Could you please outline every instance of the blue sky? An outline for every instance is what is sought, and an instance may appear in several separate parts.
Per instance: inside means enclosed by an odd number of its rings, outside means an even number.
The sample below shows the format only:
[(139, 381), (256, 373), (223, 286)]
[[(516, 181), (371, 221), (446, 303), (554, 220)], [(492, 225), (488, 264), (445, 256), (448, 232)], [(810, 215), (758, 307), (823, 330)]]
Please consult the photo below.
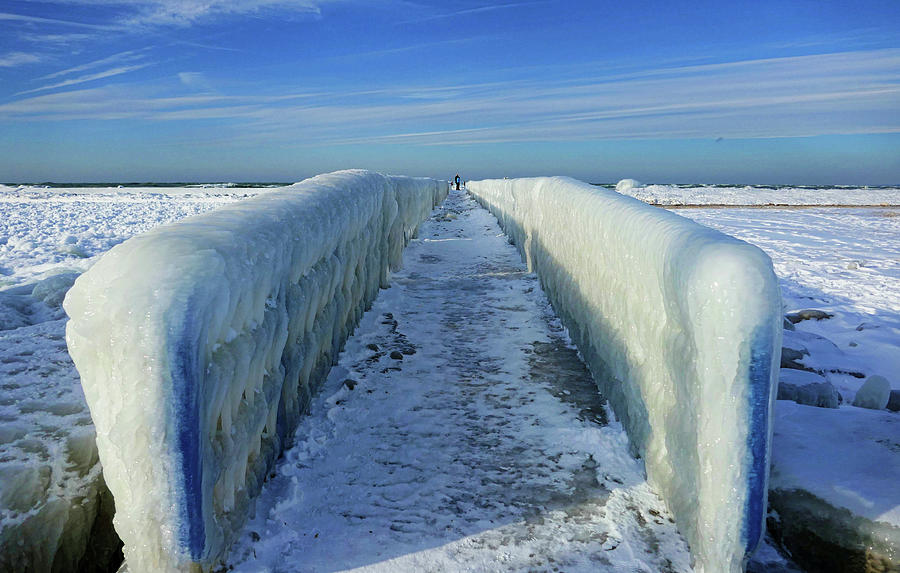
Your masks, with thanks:
[(355, 166), (394, 173), (446, 177), (458, 171), (467, 178), (564, 174), (595, 182), (614, 182), (626, 176), (650, 182), (900, 184), (900, 3), (895, 0), (708, 2), (297, 0), (0, 0), (0, 181), (293, 181), (320, 172)]

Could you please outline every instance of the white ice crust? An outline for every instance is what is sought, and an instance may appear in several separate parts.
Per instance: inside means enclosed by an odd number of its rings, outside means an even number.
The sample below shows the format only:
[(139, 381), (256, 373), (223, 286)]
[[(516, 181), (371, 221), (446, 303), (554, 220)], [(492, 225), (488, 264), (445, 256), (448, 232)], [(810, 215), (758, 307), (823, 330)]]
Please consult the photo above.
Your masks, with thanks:
[(185, 571), (198, 564), (206, 570), (221, 557), (245, 519), (268, 469), (296, 425), (315, 385), (325, 376), (344, 341), (380, 288), (388, 285), (389, 270), (399, 265), (402, 248), (431, 210), (447, 193), (446, 183), (357, 171), (346, 171), (323, 175), (136, 236), (113, 248), (77, 280), (65, 299), (68, 347), (79, 373), (97, 433), (97, 444), (105, 478), (116, 504), (115, 528), (124, 542), (129, 571)]
[(670, 206), (698, 206), (703, 205), (720, 206), (900, 206), (900, 188), (895, 187), (811, 186), (734, 186), (712, 185), (645, 185), (633, 179), (623, 179), (617, 183), (615, 190), (619, 193), (631, 196), (650, 204)]
[(741, 571), (745, 558), (756, 546), (763, 529), (772, 427), (771, 420), (781, 336), (781, 298), (770, 259), (758, 248), (663, 210), (622, 195), (565, 177), (468, 182), (468, 190), (495, 214), (541, 282), (629, 434), (635, 450), (644, 458), (648, 477), (666, 501), (689, 544), (699, 571)]

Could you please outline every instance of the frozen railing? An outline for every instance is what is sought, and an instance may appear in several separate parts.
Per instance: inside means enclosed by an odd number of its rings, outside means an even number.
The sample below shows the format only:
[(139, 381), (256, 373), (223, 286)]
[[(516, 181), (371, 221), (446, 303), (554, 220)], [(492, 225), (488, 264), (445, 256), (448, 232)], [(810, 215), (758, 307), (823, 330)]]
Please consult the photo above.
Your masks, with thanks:
[(381, 287), (387, 287), (389, 270), (400, 265), (402, 248), (447, 191), (446, 182), (349, 171), (324, 175), (143, 234), (113, 248), (76, 281), (65, 300), (68, 348), (79, 372), (97, 432), (97, 443), (105, 479), (116, 500), (115, 521), (130, 572), (209, 570), (220, 559), (247, 516), (251, 502), (278, 453), (285, 446), (317, 382), (326, 375), (341, 346)]
[(669, 212), (622, 195), (565, 177), (468, 182), (468, 190), (495, 214), (540, 280), (630, 437), (636, 452), (644, 458), (649, 480), (663, 496), (689, 544), (699, 571), (740, 571), (747, 556), (755, 549), (763, 532), (766, 504), (771, 421), (782, 328), (780, 291), (769, 258), (758, 248)]

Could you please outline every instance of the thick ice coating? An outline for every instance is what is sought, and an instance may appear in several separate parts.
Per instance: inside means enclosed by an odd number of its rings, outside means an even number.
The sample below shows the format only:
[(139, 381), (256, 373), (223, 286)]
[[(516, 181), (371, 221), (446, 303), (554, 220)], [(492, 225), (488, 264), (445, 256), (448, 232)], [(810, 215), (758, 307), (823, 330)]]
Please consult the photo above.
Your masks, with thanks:
[(348, 334), (401, 259), (401, 249), (447, 191), (447, 183), (348, 170), (324, 175), (139, 235), (112, 249), (77, 280), (63, 303), (68, 314), (67, 344), (79, 372), (97, 432), (97, 443), (105, 478), (116, 504), (115, 526), (125, 545), (126, 561), (131, 572), (207, 569), (221, 557), (244, 520), (272, 462), (285, 445), (316, 383), (327, 373)]
[(699, 571), (741, 571), (746, 556), (756, 548), (763, 530), (766, 503), (771, 422), (781, 338), (781, 298), (770, 259), (758, 248), (669, 212), (622, 195), (565, 177), (468, 182), (468, 189), (495, 214), (541, 282), (630, 435), (633, 446), (645, 460), (648, 477), (666, 501), (687, 540)]

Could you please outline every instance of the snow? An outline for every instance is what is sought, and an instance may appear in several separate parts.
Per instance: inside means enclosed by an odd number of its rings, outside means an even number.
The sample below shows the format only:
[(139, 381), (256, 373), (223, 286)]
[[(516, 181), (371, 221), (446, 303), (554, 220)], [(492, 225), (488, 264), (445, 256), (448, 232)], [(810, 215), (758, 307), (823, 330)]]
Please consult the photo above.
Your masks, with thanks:
[(93, 263), (91, 257), (101, 254), (125, 239), (159, 225), (203, 212), (263, 191), (259, 189), (230, 189), (225, 192), (177, 188), (64, 188), (0, 187), (0, 288), (32, 282), (41, 278), (48, 272), (58, 273), (61, 267), (81, 273)]
[(258, 501), (255, 519), (247, 524), (227, 563), (237, 572), (280, 571), (569, 571), (690, 571), (690, 555), (661, 501), (645, 479), (641, 461), (632, 458), (623, 426), (612, 419), (593, 379), (579, 358), (534, 275), (529, 272), (492, 217), (463, 192), (453, 191), (404, 251), (402, 270), (393, 275), (390, 288), (382, 291), (352, 337), (296, 432), (296, 446), (286, 453)]
[[(60, 303), (76, 277), (110, 246), (151, 227), (238, 200), (244, 194), (213, 197), (197, 193), (144, 195), (143, 191), (91, 190), (89, 197), (70, 190), (0, 188), (0, 398), (0, 570), (76, 570), (84, 558), (101, 567), (101, 555), (84, 555), (88, 544), (103, 545), (103, 532), (111, 532), (112, 501), (103, 480), (95, 443), (95, 432), (77, 373), (67, 351), (65, 340), (65, 316)], [(80, 245), (80, 251), (60, 249), (61, 245)]]
[(341, 345), (400, 259), (401, 249), (446, 190), (446, 185), (433, 180), (390, 177), (368, 172), (348, 171), (324, 175), (140, 235), (112, 248), (77, 280), (65, 299), (68, 347), (79, 373), (97, 433), (97, 445), (106, 482), (117, 500), (116, 529), (125, 544), (126, 563), (135, 570), (177, 570), (195, 563), (208, 566), (220, 559), (249, 512), (268, 469), (288, 439), (312, 393), (330, 367)]
[(715, 185), (645, 185), (633, 179), (623, 179), (614, 188), (619, 193), (629, 195), (649, 204), (673, 206), (707, 205), (730, 206), (809, 206), (813, 205), (900, 206), (900, 187), (863, 187), (841, 186), (826, 187), (804, 186), (737, 186)]
[(754, 550), (762, 536), (771, 434), (770, 412), (775, 398), (782, 320), (781, 299), (770, 259), (757, 248), (673, 214), (616, 193), (565, 177), (469, 182), (471, 192), (494, 213), (536, 273), (624, 425), (636, 450), (643, 456), (650, 482), (662, 495), (688, 541), (698, 570), (741, 571), (747, 555)]
[(900, 500), (896, 488), (896, 478), (900, 472), (900, 418), (895, 413), (845, 406), (838, 409), (816, 408), (778, 400), (776, 410), (776, 433), (773, 460), (772, 487), (785, 490), (804, 489), (838, 507), (843, 507), (862, 517), (895, 525), (900, 524)]

